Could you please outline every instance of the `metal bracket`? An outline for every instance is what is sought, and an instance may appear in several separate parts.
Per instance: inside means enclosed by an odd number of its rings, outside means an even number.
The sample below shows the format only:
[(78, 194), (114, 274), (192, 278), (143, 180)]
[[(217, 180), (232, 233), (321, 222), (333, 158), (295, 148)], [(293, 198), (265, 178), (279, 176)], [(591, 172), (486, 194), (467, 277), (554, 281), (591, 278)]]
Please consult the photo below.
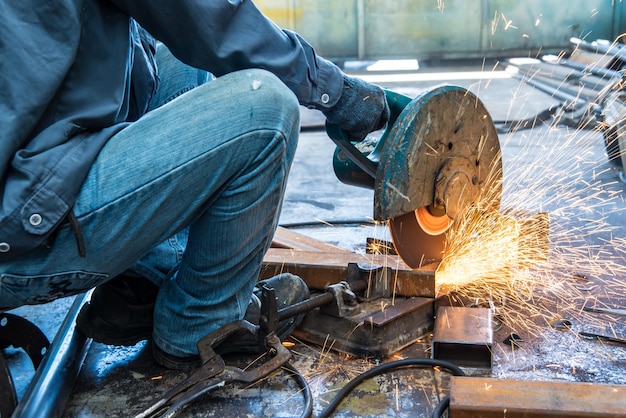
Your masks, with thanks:
[(17, 348), (22, 348), (28, 355), (35, 369), (37, 369), (50, 345), (50, 342), (40, 329), (36, 325), (20, 316), (4, 312), (0, 314), (0, 347), (3, 348), (10, 346)]

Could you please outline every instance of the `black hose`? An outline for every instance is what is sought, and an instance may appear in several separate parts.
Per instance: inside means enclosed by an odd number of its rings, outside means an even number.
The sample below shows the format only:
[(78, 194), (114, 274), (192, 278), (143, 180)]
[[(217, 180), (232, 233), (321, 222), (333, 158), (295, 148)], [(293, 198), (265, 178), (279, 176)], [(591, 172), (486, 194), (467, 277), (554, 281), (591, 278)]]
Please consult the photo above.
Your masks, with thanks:
[(327, 407), (321, 412), (318, 418), (326, 418), (330, 416), (349, 393), (366, 380), (387, 372), (399, 369), (414, 367), (439, 367), (447, 370), (456, 376), (463, 376), (466, 374), (457, 366), (448, 362), (431, 359), (406, 359), (382, 364), (367, 371), (358, 376), (346, 384), (331, 401)]
[(450, 401), (450, 397), (449, 395), (445, 397), (441, 400), (441, 401), (435, 408), (433, 411), (432, 416), (434, 418), (439, 418), (443, 417), (443, 414), (448, 407), (449, 407)]
[(290, 364), (285, 364), (282, 368), (293, 376), (299, 385), (305, 400), (304, 409), (301, 418), (310, 418), (313, 414), (313, 397), (311, 392), (310, 387), (307, 381), (301, 373)]

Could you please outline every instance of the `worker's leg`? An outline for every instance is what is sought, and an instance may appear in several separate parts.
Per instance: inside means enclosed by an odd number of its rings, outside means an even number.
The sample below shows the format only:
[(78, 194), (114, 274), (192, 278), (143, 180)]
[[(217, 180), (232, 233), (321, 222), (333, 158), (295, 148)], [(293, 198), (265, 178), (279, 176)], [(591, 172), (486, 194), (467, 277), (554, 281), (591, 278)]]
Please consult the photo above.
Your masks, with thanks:
[(156, 246), (189, 226), (189, 240), (179, 272), (161, 288), (157, 305), (155, 338), (160, 347), (173, 354), (194, 354), (196, 340), (222, 324), (242, 316), (254, 285), (263, 255), (272, 238), (288, 170), (295, 151), (299, 111), (295, 97), (278, 79), (264, 71), (254, 70), (231, 74), (197, 88), (153, 111), (112, 138), (102, 151), (86, 180), (74, 208), (87, 245), (85, 257), (78, 257), (74, 234), (69, 225), (62, 226), (51, 248), (40, 248), (1, 266), (0, 308), (42, 302), (90, 288), (120, 273)]
[[(155, 56), (159, 79), (158, 88), (150, 103), (149, 111), (156, 109), (173, 100), (179, 96), (214, 79), (213, 74), (189, 66), (176, 59), (164, 44), (158, 43)], [(186, 247), (188, 232), (186, 228), (161, 243), (138, 261), (131, 266), (132, 272), (125, 272), (125, 277), (120, 279), (130, 283), (121, 283), (122, 288), (138, 282), (135, 288), (137, 292), (141, 292), (146, 286), (132, 276), (144, 277), (157, 284), (169, 277), (175, 272)], [(146, 290), (151, 293), (149, 286)], [(137, 295), (140, 300), (141, 295)]]

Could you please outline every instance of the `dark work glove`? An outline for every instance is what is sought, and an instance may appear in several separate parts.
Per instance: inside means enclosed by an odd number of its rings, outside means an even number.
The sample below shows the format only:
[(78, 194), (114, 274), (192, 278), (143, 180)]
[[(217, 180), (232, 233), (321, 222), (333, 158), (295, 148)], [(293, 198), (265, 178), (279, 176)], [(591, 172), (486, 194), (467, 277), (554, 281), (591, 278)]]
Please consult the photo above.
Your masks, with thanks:
[(380, 87), (366, 82), (362, 80), (344, 75), (343, 90), (339, 101), (330, 109), (324, 112), (328, 122), (332, 124), (337, 125), (345, 131), (349, 140), (355, 142), (362, 141), (369, 133), (384, 127), (388, 120), (390, 113), (384, 92)]

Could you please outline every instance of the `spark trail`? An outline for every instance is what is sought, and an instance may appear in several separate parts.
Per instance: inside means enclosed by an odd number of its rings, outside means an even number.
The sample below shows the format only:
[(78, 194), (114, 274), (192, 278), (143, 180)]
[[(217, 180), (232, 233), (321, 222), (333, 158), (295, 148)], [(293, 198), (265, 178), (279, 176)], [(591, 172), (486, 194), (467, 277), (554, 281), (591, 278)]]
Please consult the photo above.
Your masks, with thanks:
[[(531, 130), (512, 132), (502, 139), (503, 159), (502, 205), (499, 211), (485, 211), (499, 196), (486, 194), (448, 233), (446, 250), (437, 274), (437, 285), (441, 293), (451, 292), (454, 296), (470, 302), (491, 306), (510, 328), (537, 333), (557, 316), (582, 317), (582, 306), (591, 303), (608, 304), (626, 294), (626, 260), (624, 256), (624, 217), (623, 186), (618, 181), (604, 155), (602, 134), (596, 129), (583, 125), (578, 129), (559, 127), (561, 120), (557, 116), (548, 126), (537, 126)], [(523, 222), (531, 213), (549, 212), (550, 222)], [(533, 237), (549, 236), (549, 249), (542, 248)], [(519, 88), (513, 96), (515, 101), (521, 93)]]

